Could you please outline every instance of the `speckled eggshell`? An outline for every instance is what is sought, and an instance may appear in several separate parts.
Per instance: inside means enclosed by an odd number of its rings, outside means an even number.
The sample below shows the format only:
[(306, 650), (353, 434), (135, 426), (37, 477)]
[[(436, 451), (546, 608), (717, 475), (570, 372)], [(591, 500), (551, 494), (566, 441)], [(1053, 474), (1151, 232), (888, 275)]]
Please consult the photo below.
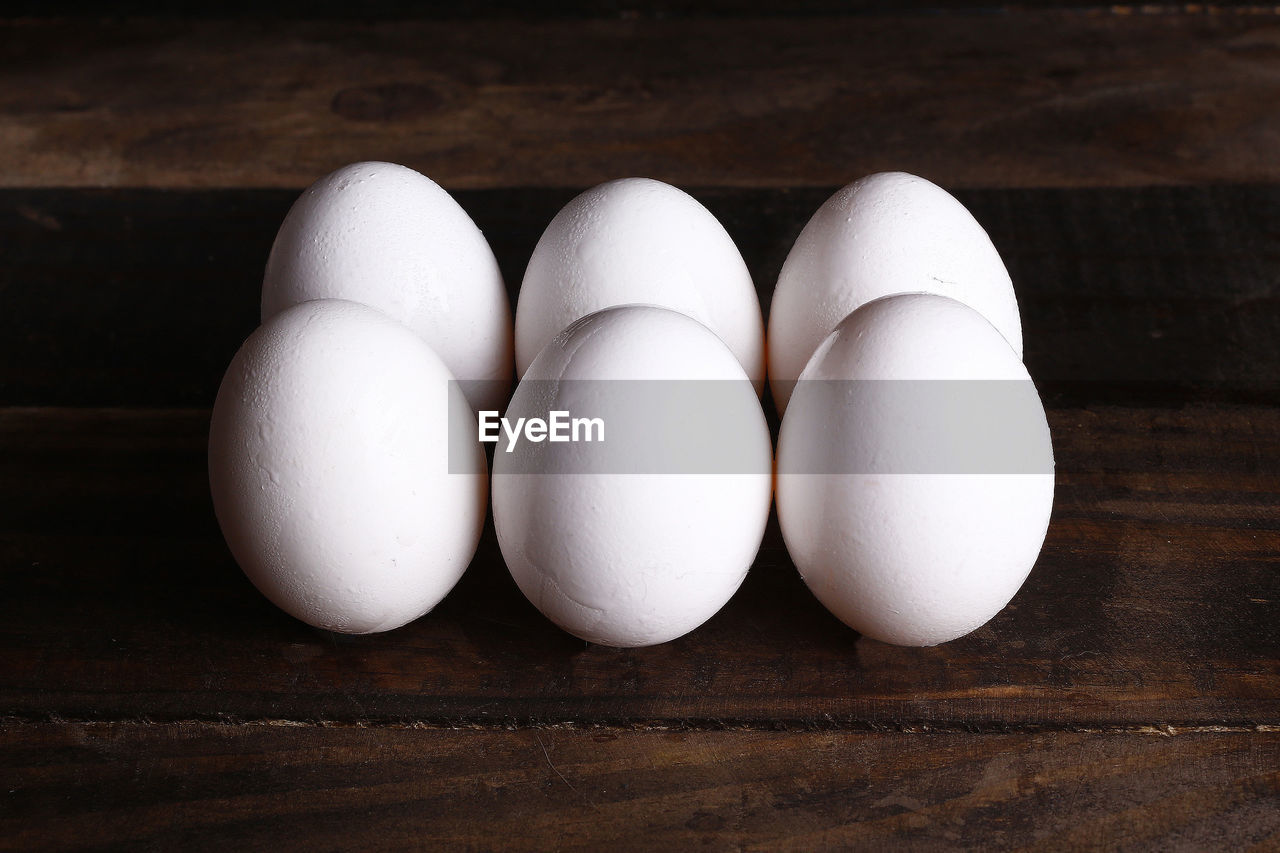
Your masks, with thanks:
[(510, 389), (513, 361), (512, 314), (497, 262), (483, 234), (450, 195), (430, 179), (407, 167), (385, 162), (360, 162), (343, 167), (312, 184), (294, 203), (279, 230), (267, 262), (262, 291), (261, 316), (264, 321), (293, 304), (320, 298), (348, 299), (377, 308), (412, 329), (435, 350), (457, 379), (478, 383), (465, 386), (473, 408), (500, 408)]
[[(932, 294), (890, 296), (864, 305), (837, 326), (813, 354), (781, 427), (778, 449), (777, 507), (784, 541), (802, 577), (819, 600), (839, 619), (868, 637), (900, 645), (929, 646), (955, 639), (985, 624), (1009, 602), (1030, 572), (1046, 535), (1054, 493), (1053, 456), (1047, 423), (1037, 395), (1028, 394), (1028, 403), (1008, 412), (1017, 435), (1024, 435), (1035, 459), (1029, 473), (797, 473), (796, 460), (808, 452), (831, 458), (860, 443), (911, 451), (911, 440), (877, 411), (849, 410), (816, 425), (805, 420), (823, 407), (809, 405), (818, 386), (803, 384), (813, 380), (1031, 380), (1008, 342), (981, 315), (957, 301)], [(819, 434), (824, 446), (807, 446)]]
[(768, 367), (772, 392), (780, 412), (784, 412), (794, 383), (819, 343), (846, 317), (862, 304), (886, 295), (913, 292), (935, 293), (959, 300), (982, 314), (1002, 333), (1020, 360), (1022, 356), (1022, 334), (1019, 312), (1009, 274), (985, 230), (959, 201), (941, 188), (920, 177), (900, 172), (873, 173), (843, 188), (824, 203), (805, 226), (783, 264), (771, 302), (768, 335)]
[(484, 455), (478, 444), (464, 473), (450, 473), (446, 439), (450, 428), (474, 435), (475, 426), (447, 367), (428, 345), (403, 325), (366, 306), (343, 300), (318, 300), (299, 304), (274, 315), (248, 338), (232, 360), (218, 392), (210, 426), (209, 473), (214, 508), (229, 549), (248, 577), (266, 597), (290, 614), (314, 626), (343, 633), (370, 633), (396, 628), (430, 611), (455, 585), (475, 553), (485, 516), (487, 481)]
[(527, 267), (517, 305), (515, 328), (517, 370), (522, 377), (542, 348), (573, 321), (607, 307), (636, 303), (673, 309), (696, 319), (717, 334), (731, 350), (759, 391), (765, 375), (764, 330), (760, 305), (749, 272), (735, 244), (718, 220), (691, 196), (668, 184), (646, 178), (627, 178), (601, 184), (572, 199), (554, 218), (539, 240)]
[[(744, 452), (742, 473), (646, 473), (512, 474), (514, 457), (500, 451), (494, 456), (493, 509), (498, 540), (511, 574), (530, 601), (561, 628), (585, 640), (611, 646), (634, 647), (662, 643), (686, 634), (714, 615), (738, 589), (758, 551), (770, 509), (772, 490), (770, 435), (756, 393), (733, 354), (712, 332), (687, 316), (657, 307), (623, 306), (588, 315), (555, 338), (529, 367), (513, 398), (511, 409), (519, 410), (534, 381), (542, 394), (557, 379), (557, 394), (565, 393), (564, 380), (630, 380), (643, 379), (731, 380), (736, 411), (749, 415), (724, 424)], [(566, 402), (552, 399), (552, 409)]]

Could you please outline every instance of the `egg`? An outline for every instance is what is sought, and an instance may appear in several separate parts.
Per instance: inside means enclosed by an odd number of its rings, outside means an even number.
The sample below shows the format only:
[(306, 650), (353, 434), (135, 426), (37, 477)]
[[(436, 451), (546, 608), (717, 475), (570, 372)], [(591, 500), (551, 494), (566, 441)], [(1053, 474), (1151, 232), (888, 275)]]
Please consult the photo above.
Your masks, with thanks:
[(265, 321), (293, 304), (321, 298), (347, 299), (374, 307), (408, 326), (434, 349), (462, 385), (473, 408), (499, 408), (509, 392), (513, 365), (512, 318), (499, 266), (482, 232), (444, 189), (412, 169), (383, 161), (350, 164), (316, 181), (298, 198), (283, 221), (269, 255), (262, 288), (261, 317)]
[(651, 179), (629, 178), (603, 183), (574, 198), (552, 220), (538, 242), (528, 264), (517, 303), (515, 330), (517, 372), (523, 376), (542, 348), (573, 321), (599, 310), (628, 303), (650, 304), (679, 311), (701, 322), (724, 341), (759, 391), (765, 374), (764, 329), (759, 301), (748, 270), (732, 239), (714, 216), (689, 195), (672, 186)]
[[(430, 611), (457, 582), (476, 551), (486, 512), (487, 480), (484, 454), (475, 439), (474, 417), (445, 363), (413, 331), (372, 308), (344, 300), (318, 300), (298, 304), (273, 315), (247, 339), (233, 358), (219, 389), (210, 424), (209, 477), (215, 513), (232, 555), (254, 585), (280, 608), (311, 625), (340, 633), (367, 633), (394, 629)], [(454, 457), (448, 452), (450, 437), (469, 440)]]
[(777, 455), (777, 507), (785, 545), (805, 582), (828, 611), (865, 636), (899, 645), (926, 646), (953, 640), (985, 624), (1007, 604), (1028, 577), (1046, 535), (1054, 493), (1053, 453), (1044, 408), (1023, 364), (1005, 338), (983, 316), (958, 301), (932, 294), (907, 294), (873, 300), (851, 314), (821, 343), (802, 373), (781, 426)]
[(773, 395), (780, 413), (785, 412), (792, 386), (820, 342), (852, 311), (875, 298), (896, 293), (925, 292), (952, 297), (978, 311), (996, 327), (1021, 359), (1022, 337), (1019, 311), (1008, 272), (986, 232), (960, 202), (944, 190), (922, 178), (898, 171), (867, 176), (841, 189), (820, 207), (801, 232), (781, 268), (771, 303), (768, 336), (768, 367)]
[(686, 634), (714, 615), (738, 589), (759, 550), (772, 499), (772, 450), (769, 432), (756, 392), (733, 353), (712, 331), (684, 314), (653, 306), (619, 306), (588, 315), (555, 337), (529, 366), (513, 397), (507, 419), (541, 417), (558, 410), (583, 419), (601, 419), (600, 444), (524, 441), (495, 451), (492, 493), (496, 534), (511, 575), (528, 599), (553, 622), (582, 639), (609, 646), (636, 647), (665, 642)]

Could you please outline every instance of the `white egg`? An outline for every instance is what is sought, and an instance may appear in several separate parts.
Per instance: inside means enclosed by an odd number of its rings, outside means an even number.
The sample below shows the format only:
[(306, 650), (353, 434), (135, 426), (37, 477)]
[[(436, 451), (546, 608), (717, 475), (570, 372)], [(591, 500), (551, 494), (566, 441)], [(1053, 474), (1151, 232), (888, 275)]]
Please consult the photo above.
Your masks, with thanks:
[(768, 367), (772, 391), (780, 413), (785, 411), (793, 384), (818, 345), (836, 325), (862, 304), (893, 293), (928, 292), (955, 298), (979, 312), (997, 328), (1021, 359), (1022, 335), (1017, 302), (1007, 270), (985, 231), (962, 204), (941, 188), (920, 177), (897, 171), (867, 176), (841, 189), (819, 208), (802, 231), (784, 262), (771, 303), (768, 336)]
[(494, 453), (493, 508), (498, 540), (512, 576), (529, 600), (561, 628), (593, 643), (630, 647), (662, 643), (691, 631), (715, 614), (740, 586), (758, 550), (769, 513), (772, 486), (770, 434), (756, 392), (731, 351), (707, 328), (681, 313), (650, 306), (620, 306), (587, 316), (557, 336), (528, 368), (513, 397), (508, 419), (559, 410), (586, 418), (604, 413), (602, 453), (584, 444), (521, 443)]
[(670, 185), (650, 179), (630, 178), (603, 183), (574, 198), (556, 215), (539, 240), (528, 265), (518, 299), (515, 328), (517, 370), (522, 377), (542, 348), (573, 321), (599, 310), (622, 304), (649, 304), (676, 310), (697, 320), (717, 334), (732, 351), (758, 390), (764, 386), (764, 330), (760, 305), (749, 272), (737, 248), (719, 221), (691, 196)]
[(410, 168), (383, 162), (360, 162), (343, 167), (312, 184), (294, 203), (278, 232), (266, 266), (261, 305), (263, 321), (294, 304), (320, 298), (348, 299), (377, 308), (417, 332), (439, 355), (455, 377), (462, 382), (473, 408), (498, 408), (509, 393), (513, 362), (512, 323), (510, 305), (496, 260), (481, 231), (443, 188)]
[(978, 313), (959, 302), (934, 294), (889, 296), (864, 305), (838, 325), (820, 345), (801, 376), (781, 427), (778, 450), (778, 513), (786, 546), (806, 584), (834, 615), (866, 636), (900, 645), (934, 645), (964, 635), (988, 621), (1008, 603), (1030, 573), (1046, 534), (1054, 492), (1053, 455), (1044, 409), (1022, 363), (1002, 335)]
[[(209, 472), (214, 508), (228, 546), (244, 572), (264, 595), (290, 614), (314, 626), (346, 633), (368, 633), (396, 628), (430, 611), (454, 586), (475, 553), (485, 516), (487, 481), (484, 454), (474, 440), (475, 422), (447, 367), (429, 346), (402, 324), (367, 306), (338, 299), (305, 302), (276, 314), (253, 333), (235, 355), (219, 389), (210, 427)], [(449, 465), (448, 441), (451, 430), (470, 437), (472, 453)]]

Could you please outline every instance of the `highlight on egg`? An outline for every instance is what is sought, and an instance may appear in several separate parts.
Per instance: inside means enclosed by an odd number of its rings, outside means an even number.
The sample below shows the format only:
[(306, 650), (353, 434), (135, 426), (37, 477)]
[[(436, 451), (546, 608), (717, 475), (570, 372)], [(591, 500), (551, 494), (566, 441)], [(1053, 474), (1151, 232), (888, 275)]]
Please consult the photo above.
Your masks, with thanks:
[(564, 423), (600, 421), (600, 432), (583, 430), (587, 440), (558, 443), (543, 439), (514, 441), (495, 449), (492, 491), (494, 520), (500, 548), (513, 578), (527, 598), (559, 627), (587, 641), (632, 648), (666, 642), (692, 631), (720, 610), (742, 583), (761, 543), (772, 499), (772, 452), (769, 430), (755, 390), (733, 352), (708, 328), (686, 315), (660, 307), (627, 305), (590, 313), (553, 338), (525, 370), (505, 417), (513, 423), (564, 412)]
[(834, 616), (868, 637), (899, 645), (928, 646), (958, 638), (985, 624), (1011, 600), (1033, 567), (1046, 534), (1053, 503), (1055, 460), (1042, 402), (1016, 352), (988, 319), (960, 302), (934, 294), (904, 294), (869, 301), (838, 324), (816, 350), (801, 375), (781, 425), (777, 453), (777, 507), (784, 542), (805, 583)]
[(962, 204), (943, 189), (922, 178), (902, 172), (886, 172), (863, 177), (838, 191), (820, 207), (801, 232), (781, 268), (771, 303), (768, 334), (768, 365), (771, 387), (779, 413), (785, 413), (793, 385), (816, 348), (831, 331), (854, 310), (873, 299), (897, 293), (933, 293), (954, 298), (982, 314), (1003, 335), (1019, 359), (1022, 355), (1022, 333), (1018, 306), (1008, 272), (987, 233)]
[(260, 313), (264, 321), (294, 304), (320, 298), (346, 299), (374, 307), (413, 330), (435, 350), (463, 387), (473, 408), (494, 408), (506, 401), (513, 369), (512, 312), (498, 264), (481, 231), (448, 192), (422, 174), (401, 165), (383, 162), (358, 162), (337, 170), (309, 186), (290, 208), (275, 239), (264, 273)]
[(274, 314), (236, 352), (219, 389), (210, 424), (209, 477), (215, 512), (230, 551), (251, 582), (278, 607), (313, 626), (344, 633), (368, 633), (394, 629), (430, 611), (457, 583), (476, 551), (486, 513), (487, 481), (484, 453), (474, 441), (467, 452), (449, 454), (450, 436), (473, 434), (475, 418), (447, 366), (419, 336), (377, 310), (346, 300), (305, 301)]
[(515, 335), (517, 373), (523, 376), (538, 353), (570, 323), (596, 311), (624, 304), (650, 304), (681, 312), (705, 325), (728, 346), (759, 391), (765, 376), (764, 328), (760, 304), (749, 272), (734, 242), (717, 219), (695, 199), (671, 185), (645, 178), (626, 178), (601, 184), (572, 199), (554, 218), (540, 238), (529, 261), (517, 301)]

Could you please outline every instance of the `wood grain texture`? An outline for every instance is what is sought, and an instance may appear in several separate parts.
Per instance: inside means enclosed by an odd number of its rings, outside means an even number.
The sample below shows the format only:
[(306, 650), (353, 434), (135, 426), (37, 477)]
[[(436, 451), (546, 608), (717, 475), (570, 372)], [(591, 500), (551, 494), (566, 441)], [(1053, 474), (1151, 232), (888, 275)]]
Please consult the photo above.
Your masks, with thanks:
[[(1025, 362), (1050, 403), (1061, 406), (1099, 402), (1172, 404), (1215, 394), (1225, 400), (1280, 403), (1280, 186), (1066, 190), (972, 190), (959, 192), (1002, 254), (1015, 282), (1025, 330)], [(296, 194), (290, 191), (0, 190), (0, 405), (208, 407), (235, 349), (257, 325), (262, 271), (274, 234)], [(694, 189), (723, 223), (742, 251), (767, 311), (777, 273), (796, 235), (833, 188), (782, 189)], [(527, 260), (544, 227), (575, 190), (547, 188), (459, 192), (456, 197), (486, 233), (501, 266), (514, 305)]]
[(7, 790), (0, 800), (0, 835), (7, 850), (120, 846), (135, 849), (453, 849), (651, 850), (657, 848), (726, 850), (935, 849), (967, 848), (1055, 850), (1105, 847), (1154, 850), (1265, 849), (1280, 842), (1280, 733), (1244, 737), (1211, 733), (1006, 735), (526, 730), (472, 731), (173, 724), (9, 725), (0, 730), (0, 762)]
[(841, 184), (870, 171), (903, 168), (949, 186), (1081, 186), (1280, 180), (1280, 27), (1274, 14), (1124, 15), (1075, 10), (963, 15), (555, 20), (337, 22), (23, 19), (0, 25), (0, 186), (300, 187), (339, 165), (360, 159), (386, 159), (414, 166), (450, 188), (584, 185), (637, 173), (684, 185), (784, 186)]
[(1012, 604), (981, 630), (938, 648), (905, 650), (862, 638), (827, 614), (801, 583), (773, 524), (744, 587), (719, 615), (683, 639), (651, 648), (624, 651), (586, 644), (556, 629), (525, 600), (507, 574), (491, 528), (460, 586), (432, 614), (386, 635), (344, 637), (314, 630), (277, 611), (245, 581), (221, 542), (209, 504), (205, 467), (206, 411), (0, 410), (0, 564), (6, 569), (6, 594), (0, 601), (0, 712), (30, 719), (274, 719), (479, 725), (588, 724), (870, 729), (908, 726), (984, 730), (1154, 724), (1280, 726), (1280, 512), (1280, 413), (1273, 407), (1205, 403), (1171, 408), (1098, 406), (1050, 411), (1060, 474), (1053, 521), (1038, 565)]
[(4, 6), (4, 18), (47, 18), (81, 16), (96, 20), (153, 17), (192, 19), (224, 19), (240, 17), (292, 20), (481, 20), (496, 17), (529, 20), (618, 19), (689, 17), (789, 17), (917, 13), (940, 14), (993, 14), (1016, 13), (1030, 9), (1086, 9), (1097, 14), (1126, 15), (1192, 15), (1219, 14), (1276, 15), (1277, 8), (1248, 0), (1226, 0), (1209, 4), (1165, 3), (1105, 4), (1092, 0), (1022, 0), (1010, 3), (993, 0), (767, 0), (548, 0), (533, 5), (523, 0), (470, 0), (464, 4), (453, 0), (367, 0), (356, 5), (346, 0), (275, 0), (269, 3), (235, 0), (186, 3), (179, 7), (161, 0), (117, 0), (108, 4), (98, 0), (10, 0)]

